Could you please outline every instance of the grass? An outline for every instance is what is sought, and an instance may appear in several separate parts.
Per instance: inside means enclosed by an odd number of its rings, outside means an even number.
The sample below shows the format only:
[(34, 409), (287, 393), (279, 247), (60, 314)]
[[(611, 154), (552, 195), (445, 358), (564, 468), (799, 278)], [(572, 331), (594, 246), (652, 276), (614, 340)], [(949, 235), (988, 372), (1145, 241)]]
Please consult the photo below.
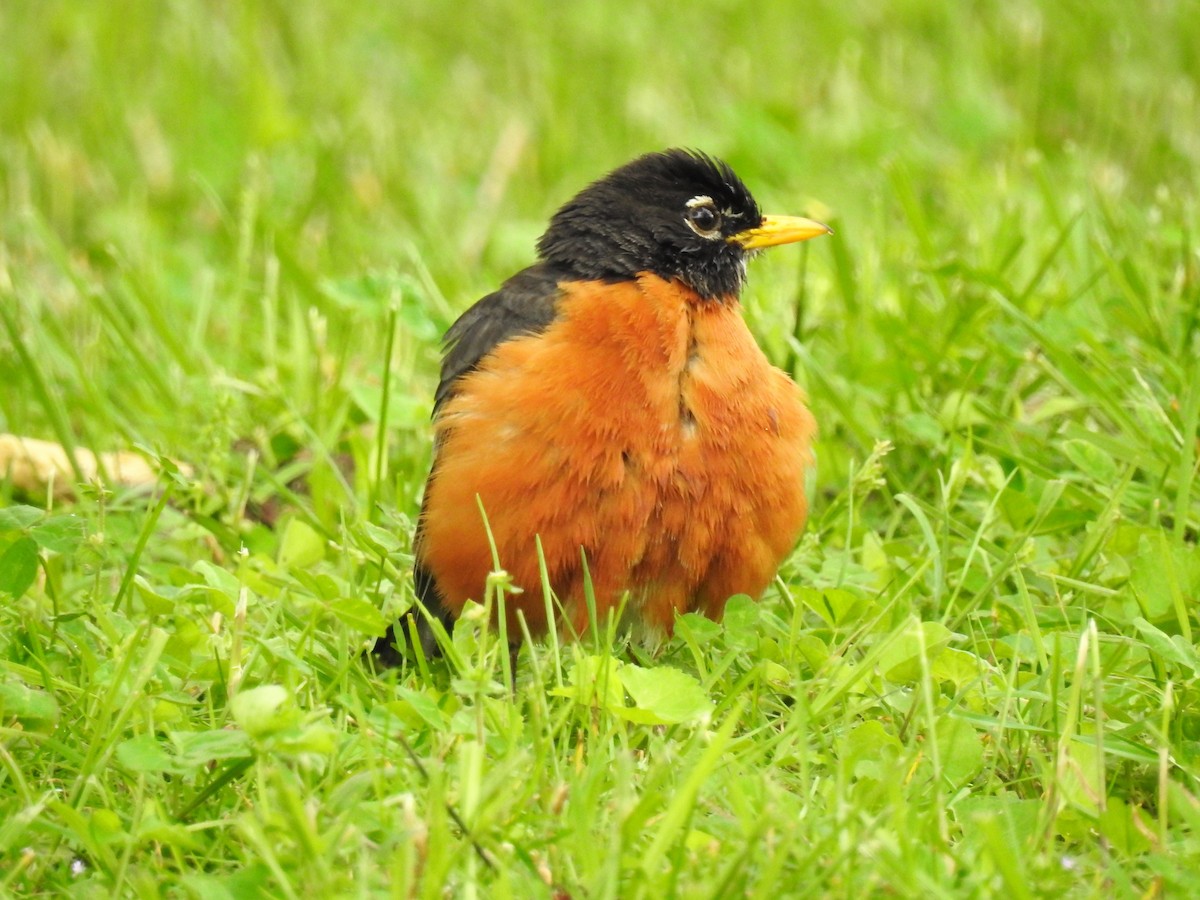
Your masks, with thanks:
[[(164, 470), (151, 492), (85, 486), (71, 502), (0, 491), (0, 894), (326, 896), (1192, 896), (1200, 857), (1200, 658), (1196, 637), (1199, 584), (1200, 263), (1195, 173), (1200, 162), (1200, 19), (1190, 3), (759, 4), (505, 4), (371, 8), (268, 3), (4, 4), (0, 28), (0, 430), (100, 450), (142, 447)], [(503, 690), (505, 655), (475, 616), (456, 631), (450, 661), (381, 674), (361, 652), (410, 599), (410, 537), (428, 459), (438, 335), (467, 304), (526, 263), (549, 212), (590, 179), (646, 149), (696, 146), (730, 159), (768, 210), (828, 217), (837, 236), (767, 256), (753, 267), (745, 314), (768, 354), (805, 384), (822, 427), (814, 513), (805, 537), (760, 605), (734, 600), (722, 625), (686, 616), (658, 654), (618, 641), (534, 645), (519, 659), (516, 697)]]

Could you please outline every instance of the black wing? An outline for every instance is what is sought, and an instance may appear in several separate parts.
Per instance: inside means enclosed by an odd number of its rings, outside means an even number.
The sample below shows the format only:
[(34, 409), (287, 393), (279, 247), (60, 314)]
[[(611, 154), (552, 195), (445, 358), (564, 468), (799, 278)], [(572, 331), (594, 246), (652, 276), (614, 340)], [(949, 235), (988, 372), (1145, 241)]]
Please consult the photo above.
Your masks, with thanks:
[(556, 305), (559, 294), (558, 283), (566, 276), (563, 271), (546, 263), (541, 263), (524, 270), (511, 278), (497, 291), (484, 297), (463, 313), (447, 332), (444, 339), (445, 348), (440, 381), (435, 394), (434, 413), (435, 419), (444, 402), (454, 394), (459, 378), (475, 369), (481, 360), (497, 346), (510, 338), (543, 332), (556, 317)]
[[(439, 384), (436, 390), (433, 415), (436, 419), (444, 403), (453, 396), (462, 377), (474, 370), (495, 347), (513, 337), (543, 332), (555, 318), (560, 282), (567, 273), (544, 262), (524, 270), (511, 278), (497, 291), (484, 297), (463, 313), (447, 332), (444, 339), (445, 348)], [(439, 620), (448, 632), (452, 630), (453, 618), (443, 605), (433, 574), (418, 563), (414, 569), (414, 584), (417, 598), (429, 615)], [(387, 635), (376, 643), (375, 652), (384, 665), (396, 665), (400, 658), (396, 649), (407, 645), (407, 626), (403, 619), (389, 629)], [(413, 610), (420, 642), (427, 658), (439, 652), (431, 624), (425, 616)], [(421, 541), (421, 527), (419, 522), (414, 544)]]

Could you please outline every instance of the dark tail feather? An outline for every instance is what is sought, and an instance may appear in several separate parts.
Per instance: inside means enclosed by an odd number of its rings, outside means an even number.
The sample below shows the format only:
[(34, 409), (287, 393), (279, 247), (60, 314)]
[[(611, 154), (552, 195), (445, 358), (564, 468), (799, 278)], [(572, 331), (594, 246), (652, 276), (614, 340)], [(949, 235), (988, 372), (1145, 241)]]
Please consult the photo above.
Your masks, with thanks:
[(415, 621), (417, 636), (426, 659), (440, 656), (440, 649), (427, 615), (440, 621), (448, 634), (453, 631), (454, 617), (443, 607), (432, 573), (418, 564), (414, 571), (414, 582), (418, 603), (424, 607), (424, 612), (415, 607), (389, 627), (384, 637), (378, 639), (372, 651), (383, 667), (392, 667), (400, 665), (406, 657), (411, 657), (409, 618)]

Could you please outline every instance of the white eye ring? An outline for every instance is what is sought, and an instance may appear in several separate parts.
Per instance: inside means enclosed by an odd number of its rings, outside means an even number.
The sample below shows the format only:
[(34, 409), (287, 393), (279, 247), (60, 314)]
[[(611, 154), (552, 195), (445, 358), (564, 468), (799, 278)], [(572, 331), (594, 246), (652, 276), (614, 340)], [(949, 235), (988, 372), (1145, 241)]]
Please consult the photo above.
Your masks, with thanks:
[(716, 239), (720, 237), (721, 215), (716, 209), (713, 201), (710, 197), (702, 195), (693, 198), (686, 203), (687, 211), (685, 215), (685, 223), (698, 235), (707, 239)]

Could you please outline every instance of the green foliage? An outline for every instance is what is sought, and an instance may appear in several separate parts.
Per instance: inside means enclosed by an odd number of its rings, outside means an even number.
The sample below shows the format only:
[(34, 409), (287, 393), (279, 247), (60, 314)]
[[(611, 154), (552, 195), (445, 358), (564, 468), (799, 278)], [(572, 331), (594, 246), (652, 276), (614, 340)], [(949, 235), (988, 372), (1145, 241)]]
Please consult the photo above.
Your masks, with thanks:
[[(1191, 895), (1200, 857), (1200, 549), (1200, 264), (1195, 173), (1200, 166), (1200, 18), (1189, 3), (762, 3), (472, 5), (178, 4), (2, 3), (0, 19), (0, 429), (77, 447), (141, 449), (164, 473), (154, 490), (110, 492), (82, 484), (74, 502), (29, 506), (0, 471), (0, 893), (216, 896), (867, 896)], [(768, 354), (806, 385), (821, 426), (810, 529), (761, 604), (734, 597), (722, 624), (688, 614), (661, 647), (601, 639), (527, 646), (508, 690), (508, 655), (475, 608), (437, 659), (383, 674), (363, 652), (411, 602), (411, 533), (428, 460), (438, 335), (466, 305), (526, 263), (549, 212), (588, 180), (648, 149), (695, 145), (730, 160), (769, 210), (829, 219), (837, 234), (754, 263), (745, 315)], [(510, 586), (496, 575), (484, 600), (494, 607)]]

